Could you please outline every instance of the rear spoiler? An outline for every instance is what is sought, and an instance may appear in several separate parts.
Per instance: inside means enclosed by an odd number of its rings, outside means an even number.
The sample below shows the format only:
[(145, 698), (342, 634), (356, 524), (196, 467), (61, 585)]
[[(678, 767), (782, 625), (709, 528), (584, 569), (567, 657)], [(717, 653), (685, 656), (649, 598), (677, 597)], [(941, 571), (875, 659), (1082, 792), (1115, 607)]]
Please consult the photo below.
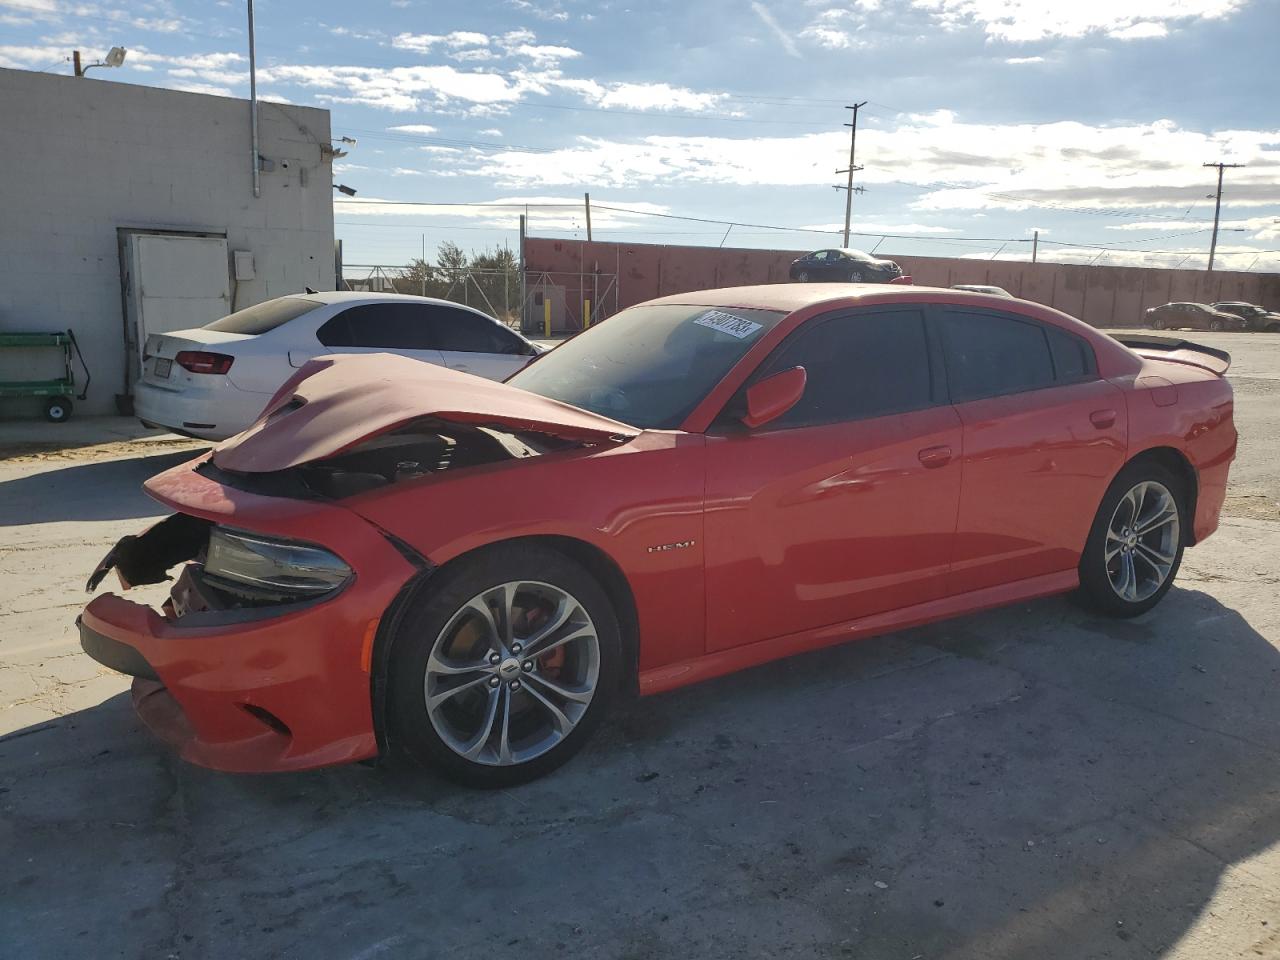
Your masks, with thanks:
[(1113, 334), (1113, 338), (1144, 358), (1162, 360), (1197, 367), (1220, 376), (1224, 376), (1231, 364), (1231, 357), (1228, 352), (1177, 338), (1138, 334)]

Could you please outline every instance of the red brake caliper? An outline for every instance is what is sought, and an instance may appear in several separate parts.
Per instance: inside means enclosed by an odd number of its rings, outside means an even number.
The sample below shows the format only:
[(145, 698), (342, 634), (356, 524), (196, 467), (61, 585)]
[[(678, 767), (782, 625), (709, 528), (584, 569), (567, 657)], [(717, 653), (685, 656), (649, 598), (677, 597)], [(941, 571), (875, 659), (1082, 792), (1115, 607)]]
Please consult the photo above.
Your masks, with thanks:
[[(565, 651), (563, 647), (559, 647), (541, 656), (536, 658), (540, 674), (544, 675), (550, 680), (557, 680), (565, 662)], [(540, 606), (526, 612), (527, 632), (531, 633), (546, 623), (549, 617), (547, 610)]]

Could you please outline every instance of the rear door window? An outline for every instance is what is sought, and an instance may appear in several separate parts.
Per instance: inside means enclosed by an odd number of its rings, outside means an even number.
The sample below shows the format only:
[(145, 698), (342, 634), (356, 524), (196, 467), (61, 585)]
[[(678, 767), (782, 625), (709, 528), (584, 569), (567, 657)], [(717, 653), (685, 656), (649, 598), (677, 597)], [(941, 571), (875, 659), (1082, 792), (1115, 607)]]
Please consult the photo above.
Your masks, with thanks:
[(418, 304), (410, 303), (387, 302), (354, 306), (342, 311), (321, 326), (316, 336), (326, 347), (350, 347), (413, 350), (433, 350), (440, 349), (435, 340), (435, 327), (432, 316)]
[(206, 325), (205, 329), (237, 334), (256, 335), (268, 332), (323, 305), (318, 301), (297, 297), (282, 297), (257, 304), (236, 312)]
[(1053, 359), (1044, 327), (1038, 323), (1000, 314), (943, 309), (939, 315), (939, 326), (952, 402), (957, 403), (1037, 389), (1054, 385), (1056, 381)]
[(527, 351), (525, 345), (521, 339), (494, 320), (468, 311), (445, 307), (434, 306), (426, 308), (431, 311), (439, 350), (446, 351), (503, 354), (521, 354)]

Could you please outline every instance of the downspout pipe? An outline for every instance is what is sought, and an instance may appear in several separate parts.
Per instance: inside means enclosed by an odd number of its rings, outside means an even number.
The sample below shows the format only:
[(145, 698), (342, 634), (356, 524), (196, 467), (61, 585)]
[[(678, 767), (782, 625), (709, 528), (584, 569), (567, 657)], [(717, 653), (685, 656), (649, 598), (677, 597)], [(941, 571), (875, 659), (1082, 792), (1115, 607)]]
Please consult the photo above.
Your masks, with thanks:
[(259, 126), (258, 115), (258, 103), (256, 95), (256, 73), (254, 11), (253, 0), (247, 0), (248, 22), (248, 40), (251, 116), (251, 161), (253, 192), (255, 198), (260, 198)]

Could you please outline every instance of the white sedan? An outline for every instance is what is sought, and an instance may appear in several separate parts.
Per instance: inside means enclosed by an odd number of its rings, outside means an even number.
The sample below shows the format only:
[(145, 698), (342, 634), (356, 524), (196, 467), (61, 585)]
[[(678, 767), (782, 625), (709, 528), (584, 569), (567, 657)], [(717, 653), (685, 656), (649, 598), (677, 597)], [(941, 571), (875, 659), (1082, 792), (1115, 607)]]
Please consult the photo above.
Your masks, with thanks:
[(293, 371), (310, 359), (330, 353), (394, 353), (503, 381), (541, 352), (539, 347), (496, 320), (476, 310), (444, 300), (396, 294), (327, 292), (280, 297), (247, 308), (202, 327), (148, 336), (145, 346), (141, 379), (134, 388), (134, 412), (145, 424), (204, 439), (222, 439), (241, 432), (256, 420), (268, 400)]

